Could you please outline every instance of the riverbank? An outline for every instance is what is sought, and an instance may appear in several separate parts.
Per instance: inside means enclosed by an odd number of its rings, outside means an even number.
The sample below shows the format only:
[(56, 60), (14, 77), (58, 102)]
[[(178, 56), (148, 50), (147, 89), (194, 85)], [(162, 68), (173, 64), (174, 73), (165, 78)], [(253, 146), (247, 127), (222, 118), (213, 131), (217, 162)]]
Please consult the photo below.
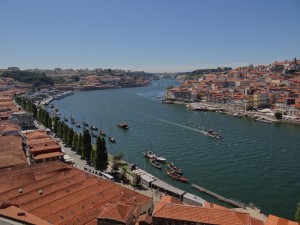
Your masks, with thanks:
[(285, 123), (297, 125), (300, 125), (300, 121), (299, 117), (294, 116), (287, 116), (283, 115), (282, 119), (276, 119), (274, 115), (275, 115), (275, 112), (268, 110), (246, 111), (240, 108), (239, 108), (225, 104), (215, 103), (210, 103), (212, 102), (206, 103), (200, 102), (194, 103), (190, 103), (178, 102), (174, 101), (174, 104), (181, 104), (185, 105), (188, 110), (195, 111), (209, 111), (227, 115), (239, 118), (249, 118), (259, 122), (270, 123)]

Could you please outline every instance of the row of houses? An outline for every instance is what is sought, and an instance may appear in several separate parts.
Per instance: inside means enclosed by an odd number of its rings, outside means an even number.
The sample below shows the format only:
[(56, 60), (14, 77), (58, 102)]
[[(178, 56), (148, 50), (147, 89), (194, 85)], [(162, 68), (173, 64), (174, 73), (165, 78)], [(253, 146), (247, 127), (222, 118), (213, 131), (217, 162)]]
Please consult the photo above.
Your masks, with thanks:
[[(215, 103), (230, 104), (234, 106), (238, 106), (243, 109), (264, 108), (269, 108), (286, 112), (287, 114), (296, 115), (300, 115), (300, 72), (293, 71), (300, 68), (300, 60), (293, 60), (280, 63), (276, 62), (270, 65), (266, 66), (261, 65), (257, 66), (240, 67), (225, 73), (207, 74), (198, 80), (188, 80), (183, 82), (181, 86), (167, 90), (165, 98), (174, 101), (192, 102), (199, 101), (205, 101)], [(278, 65), (285, 65), (281, 68), (287, 68), (278, 71)]]

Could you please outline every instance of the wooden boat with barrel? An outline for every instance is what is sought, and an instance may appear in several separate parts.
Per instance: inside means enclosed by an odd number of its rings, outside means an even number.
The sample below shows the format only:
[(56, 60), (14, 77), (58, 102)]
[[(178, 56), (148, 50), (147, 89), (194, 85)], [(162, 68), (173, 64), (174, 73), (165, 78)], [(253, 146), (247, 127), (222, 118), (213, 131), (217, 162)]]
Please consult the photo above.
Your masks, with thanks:
[(129, 127), (127, 123), (119, 123), (116, 125), (120, 128), (125, 129), (129, 129)]
[(150, 163), (155, 167), (159, 169), (163, 168), (162, 167), (160, 163), (156, 160), (156, 157), (152, 157), (150, 160)]
[(181, 175), (183, 174), (182, 170), (175, 166), (174, 163), (167, 163), (167, 165), (171, 171), (174, 171)]
[(167, 171), (167, 174), (174, 179), (178, 180), (182, 182), (188, 182), (188, 178), (186, 178), (182, 176), (175, 171)]

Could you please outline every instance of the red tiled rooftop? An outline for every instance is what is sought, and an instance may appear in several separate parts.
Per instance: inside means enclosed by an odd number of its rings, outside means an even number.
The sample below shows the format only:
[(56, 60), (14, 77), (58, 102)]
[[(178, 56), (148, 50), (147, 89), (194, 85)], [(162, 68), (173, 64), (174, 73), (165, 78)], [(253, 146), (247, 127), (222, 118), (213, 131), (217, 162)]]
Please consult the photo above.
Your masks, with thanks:
[(269, 215), (265, 224), (266, 225), (299, 225), (299, 223), (285, 219), (272, 215)]
[(250, 225), (250, 216), (246, 213), (242, 213), (226, 209), (215, 209), (186, 205), (182, 205), (170, 203), (164, 203), (160, 202), (156, 204), (152, 217), (155, 218), (166, 218), (171, 219), (188, 221), (208, 224), (229, 225)]
[(0, 197), (4, 198), (16, 204), (17, 203), (21, 209), (26, 210), (30, 213), (46, 221), (55, 224), (84, 224), (89, 223), (93, 224), (100, 212), (107, 203), (113, 204), (114, 203), (123, 202), (122, 204), (133, 201), (128, 207), (138, 208), (140, 204), (151, 203), (152, 199), (127, 189), (112, 182), (86, 173), (78, 169), (61, 162), (49, 162), (23, 167), (17, 167), (10, 170), (6, 169), (3, 170), (3, 176), (0, 177)]
[(0, 147), (1, 145), (0, 152), (0, 168), (13, 167), (11, 166), (22, 165), (26, 165), (27, 163), (26, 157), (24, 154), (22, 146), (22, 141), (21, 137), (17, 136), (0, 136)]
[(24, 222), (27, 224), (32, 224), (45, 225), (49, 225), (49, 223), (21, 209), (14, 206), (11, 206), (4, 209), (0, 209), (0, 215), (10, 218), (13, 220)]
[(47, 159), (49, 158), (62, 156), (65, 154), (61, 152), (52, 152), (50, 153), (40, 154), (36, 156), (34, 156), (35, 161), (36, 160)]

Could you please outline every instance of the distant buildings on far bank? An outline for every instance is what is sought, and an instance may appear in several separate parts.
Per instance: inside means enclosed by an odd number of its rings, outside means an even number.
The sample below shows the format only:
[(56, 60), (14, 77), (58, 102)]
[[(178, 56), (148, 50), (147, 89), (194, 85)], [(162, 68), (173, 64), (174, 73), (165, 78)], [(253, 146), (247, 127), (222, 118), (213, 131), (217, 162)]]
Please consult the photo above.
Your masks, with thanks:
[(269, 65), (247, 66), (238, 68), (224, 72), (206, 74), (195, 80), (186, 79), (180, 86), (168, 89), (165, 98), (172, 101), (191, 102), (199, 101), (220, 104), (224, 104), (240, 110), (249, 110), (265, 108), (269, 108), (275, 111), (279, 111), (286, 114), (294, 116), (300, 116), (300, 60), (295, 59), (290, 61), (276, 62)]

